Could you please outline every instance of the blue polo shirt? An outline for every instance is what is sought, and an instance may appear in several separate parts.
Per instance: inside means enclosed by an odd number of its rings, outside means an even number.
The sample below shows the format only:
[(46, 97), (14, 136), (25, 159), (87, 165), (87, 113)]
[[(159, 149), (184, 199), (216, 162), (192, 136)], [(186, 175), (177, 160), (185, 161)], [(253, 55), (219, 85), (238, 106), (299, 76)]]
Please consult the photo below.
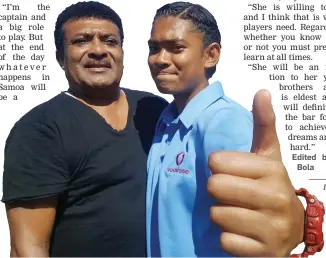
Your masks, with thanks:
[(148, 174), (146, 202), (147, 230), (147, 239), (148, 257), (167, 256), (209, 256), (230, 257), (220, 247), (220, 237), (221, 229), (210, 221), (209, 208), (216, 202), (207, 193), (207, 181), (211, 173), (208, 167), (208, 157), (211, 152), (219, 150), (228, 150), (249, 152), (252, 143), (253, 125), (251, 113), (229, 98), (225, 96), (220, 82), (215, 82), (200, 92), (190, 101), (181, 114), (178, 114), (174, 101), (164, 110), (157, 124), (156, 132), (148, 160)]

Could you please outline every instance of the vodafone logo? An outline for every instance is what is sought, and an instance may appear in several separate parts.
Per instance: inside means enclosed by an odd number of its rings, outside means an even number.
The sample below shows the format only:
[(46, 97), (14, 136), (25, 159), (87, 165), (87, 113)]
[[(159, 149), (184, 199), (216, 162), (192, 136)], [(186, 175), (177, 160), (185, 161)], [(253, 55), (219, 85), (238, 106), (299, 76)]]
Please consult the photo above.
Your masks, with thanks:
[(187, 175), (189, 174), (189, 170), (181, 168), (179, 168), (179, 167), (182, 163), (184, 160), (185, 154), (184, 152), (180, 152), (176, 157), (176, 164), (178, 167), (176, 168), (167, 168), (167, 171), (171, 173), (183, 174)]
[(178, 168), (168, 168), (167, 171), (171, 173), (185, 174), (187, 175), (189, 174), (189, 170)]
[(185, 156), (184, 152), (179, 153), (176, 157), (176, 162), (177, 166), (180, 166), (181, 165), (183, 161)]

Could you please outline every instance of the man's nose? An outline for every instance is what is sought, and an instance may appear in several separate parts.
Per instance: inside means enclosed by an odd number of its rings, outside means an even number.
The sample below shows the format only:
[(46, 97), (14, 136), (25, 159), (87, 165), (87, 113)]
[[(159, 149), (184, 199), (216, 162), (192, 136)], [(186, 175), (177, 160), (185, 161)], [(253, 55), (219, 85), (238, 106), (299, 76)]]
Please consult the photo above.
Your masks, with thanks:
[(161, 49), (160, 52), (158, 52), (154, 61), (154, 65), (158, 67), (162, 66), (166, 66), (170, 65), (170, 58), (171, 60), (170, 54), (167, 50), (163, 49)]
[(93, 57), (102, 58), (106, 56), (107, 54), (107, 48), (106, 44), (99, 39), (100, 38), (95, 37), (91, 42), (90, 46), (88, 50), (88, 54)]

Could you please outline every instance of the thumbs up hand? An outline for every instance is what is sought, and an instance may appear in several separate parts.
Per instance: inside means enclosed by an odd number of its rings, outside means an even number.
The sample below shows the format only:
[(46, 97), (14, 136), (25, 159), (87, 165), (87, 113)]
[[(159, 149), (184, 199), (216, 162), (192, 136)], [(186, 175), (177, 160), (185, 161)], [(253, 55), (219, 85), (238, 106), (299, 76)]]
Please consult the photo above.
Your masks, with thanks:
[(252, 145), (251, 152), (263, 156), (267, 156), (273, 159), (278, 161), (282, 161), (279, 141), (277, 136), (275, 120), (275, 115), (272, 108), (271, 101), (271, 97), (268, 91), (262, 90), (255, 95), (253, 105), (253, 112), (254, 124), (253, 141)]
[(280, 145), (277, 136), (275, 122), (275, 116), (272, 106), (269, 91), (261, 90), (255, 96), (253, 105), (254, 129), (252, 148), (250, 153), (222, 151), (212, 153), (209, 158), (209, 167), (213, 175), (209, 179), (207, 187), (209, 194), (219, 202), (211, 208), (211, 220), (223, 229), (221, 237), (221, 247), (233, 256), (242, 257), (282, 257), (289, 256), (292, 250), (303, 241), (304, 225), (304, 209), (295, 192), (281, 159)]

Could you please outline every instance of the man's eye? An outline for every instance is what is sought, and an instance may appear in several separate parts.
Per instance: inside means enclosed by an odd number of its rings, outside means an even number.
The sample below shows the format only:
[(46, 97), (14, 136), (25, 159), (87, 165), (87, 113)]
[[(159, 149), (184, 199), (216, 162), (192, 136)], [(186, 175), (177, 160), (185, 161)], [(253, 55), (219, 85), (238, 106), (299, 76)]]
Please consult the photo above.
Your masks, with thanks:
[(76, 39), (71, 42), (74, 44), (81, 45), (86, 43), (89, 41), (86, 39)]
[(109, 38), (110, 39), (105, 39), (104, 42), (109, 45), (113, 46), (118, 44), (117, 40)]
[(174, 50), (180, 51), (184, 49), (185, 47), (182, 45), (175, 45), (174, 48)]
[(152, 53), (156, 53), (158, 51), (158, 47), (154, 45), (149, 45), (149, 52)]

